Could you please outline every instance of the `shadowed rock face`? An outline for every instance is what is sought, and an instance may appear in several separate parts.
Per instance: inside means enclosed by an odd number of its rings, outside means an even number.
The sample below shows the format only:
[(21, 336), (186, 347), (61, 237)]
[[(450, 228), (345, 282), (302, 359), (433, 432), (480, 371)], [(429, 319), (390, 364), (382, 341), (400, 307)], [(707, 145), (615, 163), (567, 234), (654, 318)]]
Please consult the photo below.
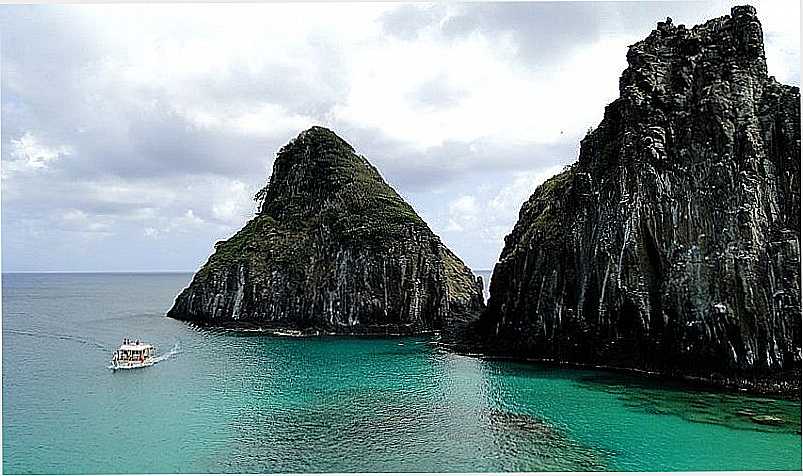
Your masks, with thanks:
[(180, 319), (223, 325), (248, 325), (341, 333), (416, 333), (441, 329), (477, 317), (483, 306), (481, 282), (440, 240), (414, 211), (352, 147), (328, 129), (314, 127), (302, 133), (278, 152), (269, 184), (256, 195), (260, 203), (258, 215), (230, 239), (216, 244), (216, 251), (194, 277), (190, 286), (179, 295), (168, 315)]
[(801, 326), (800, 287), (800, 89), (779, 84), (767, 74), (761, 28), (753, 7), (733, 7), (731, 14), (690, 29), (664, 21), (646, 39), (629, 47), (628, 65), (620, 80), (620, 97), (607, 107), (601, 124), (582, 141), (578, 162), (540, 186), (523, 206), (492, 276), (488, 308), (475, 328), (474, 345), (514, 355), (605, 365), (617, 365), (686, 374), (741, 371), (752, 372), (800, 368)]

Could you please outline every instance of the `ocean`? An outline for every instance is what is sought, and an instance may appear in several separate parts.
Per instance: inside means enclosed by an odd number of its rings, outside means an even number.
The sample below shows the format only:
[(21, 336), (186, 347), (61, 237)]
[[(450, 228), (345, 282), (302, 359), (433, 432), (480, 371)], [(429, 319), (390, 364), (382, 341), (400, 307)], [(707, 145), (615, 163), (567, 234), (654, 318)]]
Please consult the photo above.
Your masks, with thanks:
[[(2, 274), (2, 460), (4, 474), (159, 473), (539, 471), (588, 470), (647, 471), (700, 470), (801, 470), (801, 402), (682, 387), (615, 373), (480, 359), (450, 353), (433, 344), (434, 336), (402, 338), (290, 338), (203, 329), (164, 317), (176, 294), (190, 281), (191, 274)], [(124, 336), (154, 343), (165, 358), (153, 367), (111, 373), (107, 363)], [(751, 415), (770, 415), (784, 420), (778, 427), (753, 423)]]

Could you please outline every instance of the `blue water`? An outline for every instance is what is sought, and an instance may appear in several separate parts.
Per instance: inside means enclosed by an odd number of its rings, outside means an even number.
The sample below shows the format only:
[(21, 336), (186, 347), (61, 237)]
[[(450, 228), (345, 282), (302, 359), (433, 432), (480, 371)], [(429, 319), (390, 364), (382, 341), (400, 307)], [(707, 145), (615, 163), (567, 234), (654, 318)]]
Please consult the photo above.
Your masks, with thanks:
[[(430, 343), (434, 336), (397, 339), (323, 338), (283, 338), (205, 330), (163, 317), (177, 292), (189, 282), (190, 274), (4, 274), (2, 283), (3, 339), (3, 472), (8, 473), (127, 473), (592, 470), (801, 470), (800, 402), (673, 387), (606, 372), (558, 369), (543, 366), (483, 360), (449, 353)], [(111, 353), (124, 336), (141, 338), (157, 345), (161, 353), (178, 352), (151, 368), (113, 373), (106, 368)], [(779, 427), (753, 424), (749, 414), (778, 416), (785, 422)]]

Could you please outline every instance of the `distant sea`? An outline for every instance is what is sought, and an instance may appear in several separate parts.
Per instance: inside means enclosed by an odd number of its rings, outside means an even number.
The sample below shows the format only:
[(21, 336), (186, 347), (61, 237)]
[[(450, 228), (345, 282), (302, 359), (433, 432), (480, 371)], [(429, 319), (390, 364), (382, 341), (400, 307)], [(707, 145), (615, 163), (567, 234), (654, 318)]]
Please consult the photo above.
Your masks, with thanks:
[[(190, 281), (190, 274), (3, 274), (2, 279), (2, 310), (3, 472), (8, 474), (55, 473), (110, 473), (387, 472), (621, 470), (801, 470), (801, 405), (797, 402), (675, 387), (611, 373), (486, 360), (452, 354), (432, 344), (434, 336), (405, 338), (285, 338), (205, 330), (164, 317), (176, 294)], [(125, 336), (146, 340), (170, 357), (150, 368), (112, 373), (106, 366), (113, 351)], [(784, 421), (779, 427), (754, 424), (749, 415), (772, 415)]]

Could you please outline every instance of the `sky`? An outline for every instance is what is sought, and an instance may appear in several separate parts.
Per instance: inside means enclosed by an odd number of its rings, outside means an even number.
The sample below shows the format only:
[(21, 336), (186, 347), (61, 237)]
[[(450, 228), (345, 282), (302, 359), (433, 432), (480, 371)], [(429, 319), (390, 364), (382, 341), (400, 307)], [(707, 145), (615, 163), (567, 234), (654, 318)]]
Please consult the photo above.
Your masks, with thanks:
[[(229, 237), (255, 215), (254, 194), (267, 182), (277, 149), (312, 125), (328, 126), (366, 156), (452, 250), (474, 269), (492, 269), (522, 204), (539, 184), (576, 160), (580, 139), (602, 119), (604, 107), (618, 96), (618, 78), (626, 66), (627, 46), (647, 36), (667, 15), (688, 26), (730, 13), (731, 1), (696, 2), (414, 3), (185, 4), (0, 6), (1, 183), (0, 232), (3, 272), (88, 271), (194, 271), (207, 260), (216, 241)], [(753, 1), (763, 25), (769, 70), (780, 82), (799, 85), (800, 14), (798, 1)]]

